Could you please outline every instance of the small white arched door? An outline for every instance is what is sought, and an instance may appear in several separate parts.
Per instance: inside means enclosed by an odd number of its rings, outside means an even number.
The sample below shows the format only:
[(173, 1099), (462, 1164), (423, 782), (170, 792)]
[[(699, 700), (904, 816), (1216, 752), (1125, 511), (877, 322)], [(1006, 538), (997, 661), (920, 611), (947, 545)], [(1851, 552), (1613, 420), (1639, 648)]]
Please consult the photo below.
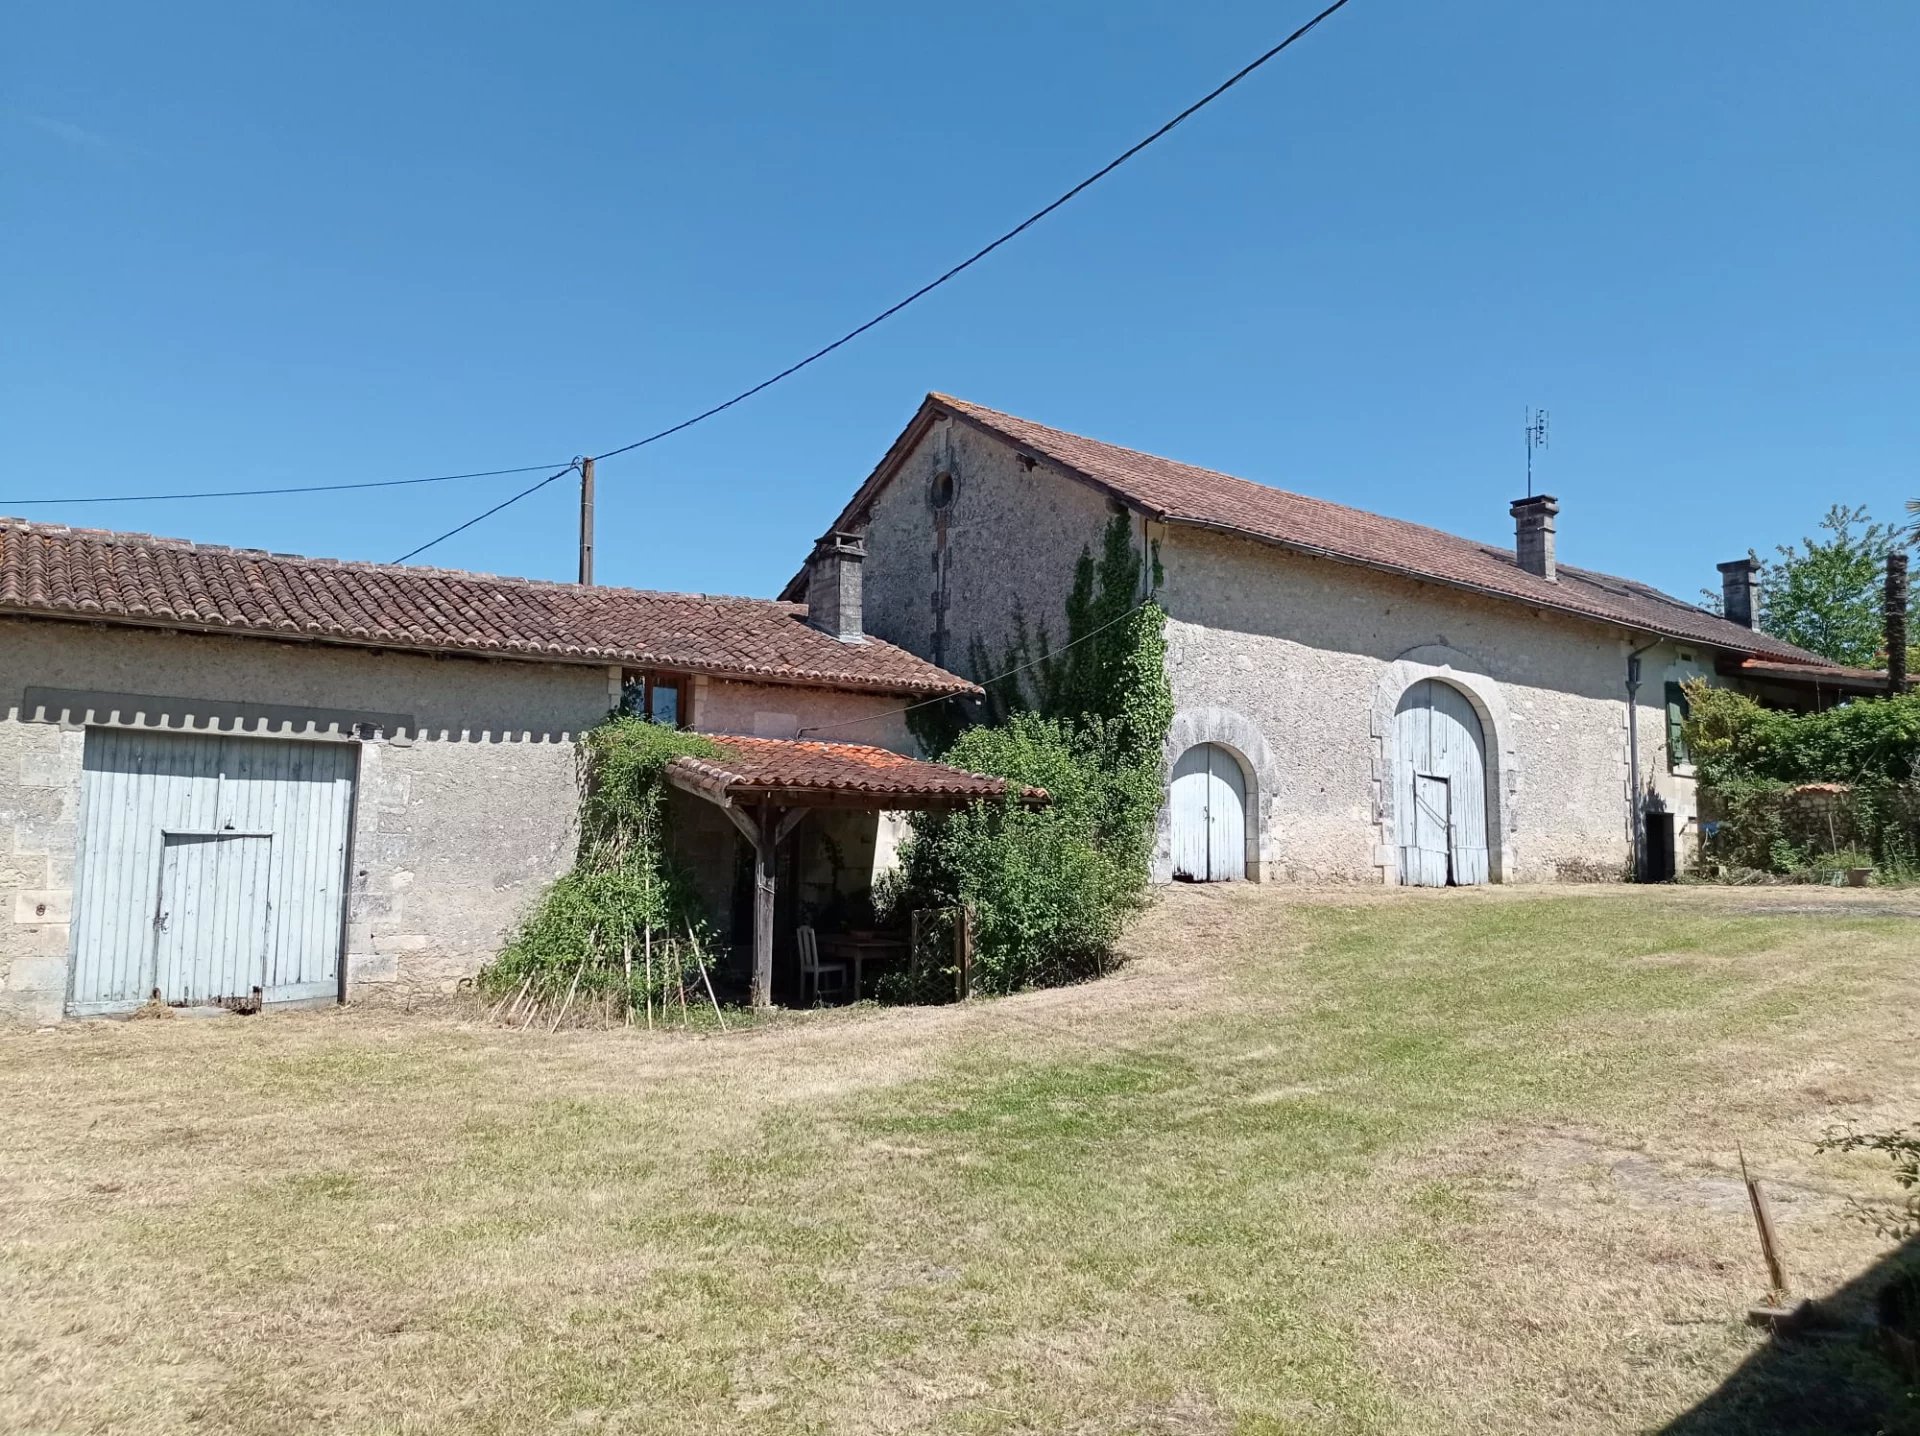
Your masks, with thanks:
[(1173, 867), (1175, 878), (1191, 881), (1226, 881), (1244, 879), (1246, 851), (1246, 787), (1244, 775), (1234, 755), (1217, 744), (1199, 744), (1184, 752), (1175, 764), (1170, 799), (1173, 841)]
[(1400, 701), (1395, 718), (1395, 821), (1400, 881), (1411, 886), (1484, 885), (1489, 875), (1484, 738), (1480, 718), (1463, 692), (1442, 681), (1429, 679), (1413, 684)]

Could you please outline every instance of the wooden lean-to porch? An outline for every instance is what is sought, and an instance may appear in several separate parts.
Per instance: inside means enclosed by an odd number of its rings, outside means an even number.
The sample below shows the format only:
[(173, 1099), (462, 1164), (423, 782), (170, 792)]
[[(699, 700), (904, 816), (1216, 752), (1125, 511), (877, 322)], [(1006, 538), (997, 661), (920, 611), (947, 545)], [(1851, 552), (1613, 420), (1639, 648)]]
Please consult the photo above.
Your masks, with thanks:
[[(743, 913), (745, 974), (748, 997), (755, 1008), (772, 1007), (779, 998), (804, 1003), (822, 994), (816, 966), (834, 969), (835, 988), (850, 997), (861, 997), (879, 971), (908, 957), (909, 933), (883, 930), (871, 916), (871, 881), (889, 866), (904, 814), (1005, 799), (1006, 781), (864, 745), (802, 740), (715, 736), (721, 755), (709, 758), (680, 757), (666, 771), (672, 786), (722, 814), (744, 844), (750, 867), (750, 914)], [(709, 870), (706, 888), (717, 907), (730, 902), (732, 866), (710, 840), (691, 859)], [(1049, 801), (1043, 790), (1028, 788), (1020, 800), (1037, 805)]]

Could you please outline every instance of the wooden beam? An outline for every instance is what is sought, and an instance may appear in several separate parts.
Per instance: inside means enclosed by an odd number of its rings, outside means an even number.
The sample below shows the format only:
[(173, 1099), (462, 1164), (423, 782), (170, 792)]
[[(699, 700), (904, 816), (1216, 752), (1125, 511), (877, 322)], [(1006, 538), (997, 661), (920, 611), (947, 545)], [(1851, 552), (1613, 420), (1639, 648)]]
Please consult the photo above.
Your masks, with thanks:
[(759, 827), (755, 818), (731, 803), (720, 804), (721, 809), (740, 831), (751, 845), (757, 845), (759, 838)]
[(770, 804), (756, 810), (754, 919), (753, 924), (754, 953), (751, 983), (751, 1004), (758, 1010), (772, 1007), (771, 993), (779, 826), (784, 814)]

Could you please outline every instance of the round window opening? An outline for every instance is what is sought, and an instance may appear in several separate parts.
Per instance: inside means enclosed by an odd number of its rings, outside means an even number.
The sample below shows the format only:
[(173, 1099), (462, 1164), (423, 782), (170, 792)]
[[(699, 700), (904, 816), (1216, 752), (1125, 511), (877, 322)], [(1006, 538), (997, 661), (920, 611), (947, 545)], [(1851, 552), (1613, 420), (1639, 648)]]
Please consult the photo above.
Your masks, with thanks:
[(929, 502), (934, 510), (944, 510), (950, 506), (954, 498), (956, 486), (953, 476), (949, 472), (943, 471), (934, 476), (929, 489)]

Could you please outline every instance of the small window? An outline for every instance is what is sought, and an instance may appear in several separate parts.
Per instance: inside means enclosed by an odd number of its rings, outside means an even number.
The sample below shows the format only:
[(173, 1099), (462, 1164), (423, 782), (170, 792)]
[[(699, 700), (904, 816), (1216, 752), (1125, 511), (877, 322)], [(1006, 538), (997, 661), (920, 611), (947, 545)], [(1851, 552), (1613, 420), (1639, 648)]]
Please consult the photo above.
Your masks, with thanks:
[(952, 473), (943, 470), (935, 475), (929, 487), (929, 504), (935, 511), (947, 509), (952, 503), (955, 495), (956, 485)]
[(1669, 770), (1691, 763), (1685, 742), (1684, 723), (1691, 711), (1683, 686), (1678, 682), (1668, 682), (1665, 687), (1667, 715)]
[(641, 717), (657, 723), (678, 728), (686, 727), (690, 721), (686, 679), (680, 676), (629, 672), (623, 680), (621, 713)]

